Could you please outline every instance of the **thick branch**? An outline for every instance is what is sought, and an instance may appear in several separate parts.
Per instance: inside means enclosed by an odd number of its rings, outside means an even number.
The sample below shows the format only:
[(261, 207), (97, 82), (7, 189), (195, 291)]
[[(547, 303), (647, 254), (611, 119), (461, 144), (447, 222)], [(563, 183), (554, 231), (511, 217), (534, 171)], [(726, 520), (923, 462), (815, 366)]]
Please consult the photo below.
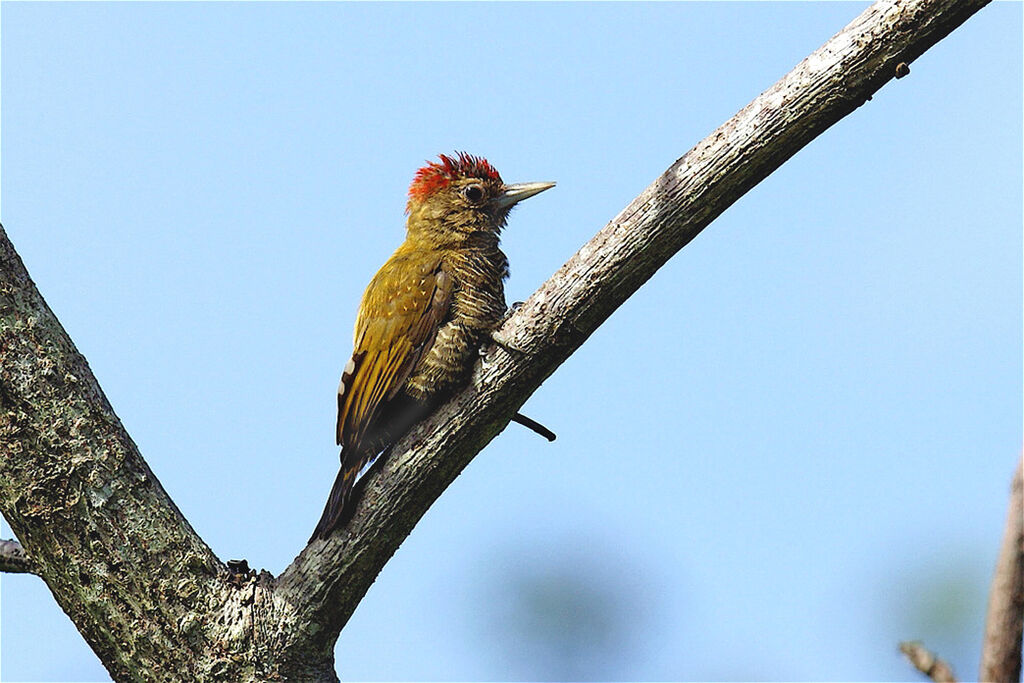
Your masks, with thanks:
[(305, 647), (309, 640), (293, 609), (274, 595), (272, 576), (230, 573), (188, 524), (147, 466), (108, 403), (87, 364), (40, 295), (0, 225), (0, 509), (29, 553), (33, 572), (39, 575), (115, 680), (158, 681), (204, 680), (336, 680), (332, 653), (311, 654)]
[(0, 540), (0, 572), (15, 573), (37, 573), (34, 564), (28, 556), (21, 544), (17, 541), (13, 540)]
[(37, 291), (2, 227), (0, 229), (0, 509), (30, 554), (34, 568), (116, 680), (165, 680), (183, 675), (199, 676), (185, 656), (204, 637), (188, 627), (213, 591), (222, 566), (168, 498), (109, 405), (86, 362)]
[(1024, 457), (1021, 458), (1012, 481), (1009, 507), (1004, 535), (990, 592), (979, 678), (982, 681), (1020, 681), (1022, 664), (1022, 633), (1024, 629), (1024, 473)]
[(906, 74), (909, 63), (984, 6), (988, 0), (907, 0), (875, 3), (827, 43), (675, 163), (577, 253), (513, 315), (500, 332), (504, 346), (524, 350), (521, 354), (492, 347), (476, 368), (471, 385), (399, 443), (377, 472), (372, 472), (353, 518), (344, 531), (308, 546), (278, 580), (280, 595), (311, 620), (321, 649), (326, 652), (381, 568), (428, 508), (483, 446), (502, 430), (522, 403), (615, 309), (727, 207), (823, 131), (865, 102), (890, 78)]

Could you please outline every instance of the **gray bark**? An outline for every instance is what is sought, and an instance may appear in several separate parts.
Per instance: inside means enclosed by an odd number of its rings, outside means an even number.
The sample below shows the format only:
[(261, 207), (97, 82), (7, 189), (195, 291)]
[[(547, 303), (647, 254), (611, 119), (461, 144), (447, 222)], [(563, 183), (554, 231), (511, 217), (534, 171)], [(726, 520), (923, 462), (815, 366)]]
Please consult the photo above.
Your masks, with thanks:
[(0, 232), (0, 508), (29, 554), (34, 567), (116, 680), (336, 680), (332, 650), (339, 633), (377, 574), (428, 508), (475, 455), (503, 428), (523, 402), (616, 308), (727, 207), (828, 127), (867, 101), (875, 92), (989, 0), (905, 0), (878, 2), (673, 165), (556, 272), (499, 331), (505, 349), (492, 346), (476, 366), (471, 385), (407, 435), (358, 487), (362, 497), (348, 526), (328, 540), (309, 544), (279, 577), (230, 572), (190, 527), (153, 475), (106, 400), (88, 366), (37, 291), (4, 232)]

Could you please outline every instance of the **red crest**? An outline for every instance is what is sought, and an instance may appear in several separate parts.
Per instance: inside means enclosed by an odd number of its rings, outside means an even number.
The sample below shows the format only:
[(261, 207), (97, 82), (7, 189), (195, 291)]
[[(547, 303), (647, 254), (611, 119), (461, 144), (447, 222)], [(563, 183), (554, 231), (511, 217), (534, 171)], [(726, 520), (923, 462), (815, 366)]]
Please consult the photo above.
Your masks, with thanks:
[(422, 200), (442, 188), (446, 187), (454, 180), (461, 178), (477, 178), (501, 181), (498, 171), (485, 159), (462, 152), (458, 152), (454, 158), (443, 154), (439, 155), (439, 162), (431, 162), (417, 171), (409, 189), (409, 201)]

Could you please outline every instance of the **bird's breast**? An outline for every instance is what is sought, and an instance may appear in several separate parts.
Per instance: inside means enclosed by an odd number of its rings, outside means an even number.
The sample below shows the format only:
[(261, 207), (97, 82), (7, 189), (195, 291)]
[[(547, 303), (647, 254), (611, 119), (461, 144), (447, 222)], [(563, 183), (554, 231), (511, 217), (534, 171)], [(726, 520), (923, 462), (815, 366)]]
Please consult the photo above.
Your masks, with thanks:
[(506, 309), (503, 288), (503, 282), (508, 273), (507, 259), (496, 247), (491, 250), (469, 250), (446, 255), (443, 268), (453, 280), (453, 289), (448, 313), (440, 324), (430, 349), (423, 356), (407, 383), (406, 393), (420, 400), (429, 400), (448, 393), (465, 382), (478, 355), (479, 348), (503, 317)]

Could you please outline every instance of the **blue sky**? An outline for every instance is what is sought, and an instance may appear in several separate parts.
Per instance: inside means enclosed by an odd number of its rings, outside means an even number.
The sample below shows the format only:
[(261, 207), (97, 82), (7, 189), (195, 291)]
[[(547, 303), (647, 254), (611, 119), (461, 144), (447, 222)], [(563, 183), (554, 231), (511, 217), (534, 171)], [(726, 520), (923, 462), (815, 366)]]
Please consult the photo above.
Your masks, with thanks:
[[(553, 445), (513, 425), (491, 443), (432, 508), (379, 577), (338, 641), (338, 670), (344, 679), (912, 679), (895, 650), (899, 639), (924, 638), (968, 678), (976, 671), (984, 598), (1001, 531), (1010, 476), (1021, 447), (1022, 12), (1020, 3), (996, 2), (911, 65), (911, 75), (889, 85), (734, 205), (625, 304), (528, 402), (524, 411), (559, 433)], [(298, 552), (316, 521), (336, 470), (334, 395), (362, 288), (402, 238), (405, 191), (417, 166), (444, 151), (486, 155), (508, 181), (557, 180), (558, 187), (517, 207), (502, 241), (512, 267), (507, 299), (523, 300), (660, 172), (857, 15), (862, 3), (506, 4), (6, 3), (2, 4), (2, 186), (0, 218), (40, 289), (87, 359), (123, 422), (179, 507), (218, 554), (279, 573)], [(0, 580), (2, 680), (106, 680), (104, 670), (36, 577), (4, 575)]]

